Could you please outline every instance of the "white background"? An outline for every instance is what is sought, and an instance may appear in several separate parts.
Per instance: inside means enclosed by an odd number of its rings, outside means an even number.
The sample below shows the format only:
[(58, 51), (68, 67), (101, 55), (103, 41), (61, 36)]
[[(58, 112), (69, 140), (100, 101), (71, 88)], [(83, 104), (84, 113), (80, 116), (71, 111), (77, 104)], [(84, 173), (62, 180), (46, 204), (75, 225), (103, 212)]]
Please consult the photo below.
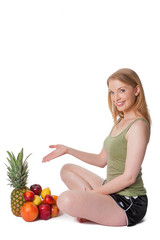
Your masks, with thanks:
[[(0, 196), (1, 236), (9, 237), (19, 239), (26, 239), (30, 238), (43, 239), (62, 237), (72, 239), (90, 238), (95, 240), (99, 237), (116, 239), (120, 237), (133, 239), (148, 236), (158, 228), (159, 214), (158, 202), (159, 188), (159, 140), (158, 102), (159, 88), (159, 66), (160, 46), (159, 25), (160, 19), (158, 1), (154, 0), (136, 0), (132, 1), (126, 0), (85, 0), (29, 1), (15, 1), (1, 0), (0, 5)], [(50, 187), (52, 194), (58, 195), (66, 189), (59, 176), (60, 168), (66, 163), (74, 163), (84, 166), (105, 178), (106, 169), (99, 169), (79, 161), (68, 155), (63, 156), (49, 163), (41, 164), (43, 156), (50, 152), (49, 145), (61, 143), (77, 149), (95, 153), (100, 153), (103, 143), (113, 124), (112, 118), (108, 108), (106, 80), (110, 74), (122, 67), (131, 68), (137, 72), (141, 79), (143, 84), (149, 109), (152, 117), (152, 134), (143, 165), (143, 175), (149, 198), (149, 207), (145, 221), (131, 228), (124, 227), (120, 228), (106, 227), (93, 224), (80, 224), (73, 218), (64, 214), (54, 219), (27, 223), (20, 218), (13, 216), (10, 209), (10, 194), (12, 190), (7, 184), (7, 177), (5, 164), (7, 155), (6, 151), (12, 151), (16, 154), (24, 147), (24, 155), (32, 154), (28, 161), (30, 171), (29, 175), (28, 186), (35, 183), (41, 184), (43, 188)]]

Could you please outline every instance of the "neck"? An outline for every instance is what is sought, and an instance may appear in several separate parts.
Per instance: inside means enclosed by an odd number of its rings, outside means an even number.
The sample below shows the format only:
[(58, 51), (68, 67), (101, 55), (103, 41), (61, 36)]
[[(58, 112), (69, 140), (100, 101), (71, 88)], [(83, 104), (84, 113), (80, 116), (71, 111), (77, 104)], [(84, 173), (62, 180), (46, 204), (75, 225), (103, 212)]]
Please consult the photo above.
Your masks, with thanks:
[(125, 120), (134, 119), (138, 117), (139, 117), (141, 116), (135, 113), (137, 112), (132, 112), (134, 111), (130, 112), (132, 111), (128, 112), (124, 112), (124, 118), (123, 119)]

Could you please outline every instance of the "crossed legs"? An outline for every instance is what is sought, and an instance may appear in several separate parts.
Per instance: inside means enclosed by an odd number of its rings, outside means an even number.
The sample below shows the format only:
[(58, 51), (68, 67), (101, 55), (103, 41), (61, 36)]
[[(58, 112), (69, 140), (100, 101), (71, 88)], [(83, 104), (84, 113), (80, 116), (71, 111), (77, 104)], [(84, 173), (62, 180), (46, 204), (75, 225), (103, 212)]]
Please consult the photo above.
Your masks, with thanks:
[(66, 185), (70, 190), (64, 192), (59, 196), (57, 204), (60, 209), (64, 212), (74, 217), (77, 217), (81, 222), (84, 219), (103, 225), (110, 226), (124, 226), (127, 224), (126, 215), (124, 211), (116, 204), (112, 197), (108, 195), (104, 195), (92, 192), (85, 192), (83, 188), (95, 189), (101, 186), (103, 182), (103, 179), (95, 174), (79, 166), (72, 164), (67, 164), (62, 167), (61, 174), (62, 179)]

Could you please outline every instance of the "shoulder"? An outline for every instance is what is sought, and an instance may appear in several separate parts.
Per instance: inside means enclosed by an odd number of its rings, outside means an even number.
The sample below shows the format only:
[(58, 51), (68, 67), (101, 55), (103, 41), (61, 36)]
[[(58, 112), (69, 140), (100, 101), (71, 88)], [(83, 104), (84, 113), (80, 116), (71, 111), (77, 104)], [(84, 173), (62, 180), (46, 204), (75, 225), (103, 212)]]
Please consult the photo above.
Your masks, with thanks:
[(149, 125), (146, 121), (144, 118), (144, 120), (142, 119), (137, 119), (131, 126), (126, 135), (126, 137), (127, 141), (130, 137), (131, 138), (136, 140), (138, 138), (142, 139), (146, 139), (147, 143), (149, 141), (150, 135), (150, 129)]

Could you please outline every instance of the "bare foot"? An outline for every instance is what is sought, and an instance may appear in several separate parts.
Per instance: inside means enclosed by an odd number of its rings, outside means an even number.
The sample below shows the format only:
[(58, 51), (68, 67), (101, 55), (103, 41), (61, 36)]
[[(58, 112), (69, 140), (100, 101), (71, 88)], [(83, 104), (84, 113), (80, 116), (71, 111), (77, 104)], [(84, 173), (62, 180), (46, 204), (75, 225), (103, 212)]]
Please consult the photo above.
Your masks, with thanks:
[(78, 222), (81, 223), (89, 221), (89, 220), (83, 218), (77, 217)]

